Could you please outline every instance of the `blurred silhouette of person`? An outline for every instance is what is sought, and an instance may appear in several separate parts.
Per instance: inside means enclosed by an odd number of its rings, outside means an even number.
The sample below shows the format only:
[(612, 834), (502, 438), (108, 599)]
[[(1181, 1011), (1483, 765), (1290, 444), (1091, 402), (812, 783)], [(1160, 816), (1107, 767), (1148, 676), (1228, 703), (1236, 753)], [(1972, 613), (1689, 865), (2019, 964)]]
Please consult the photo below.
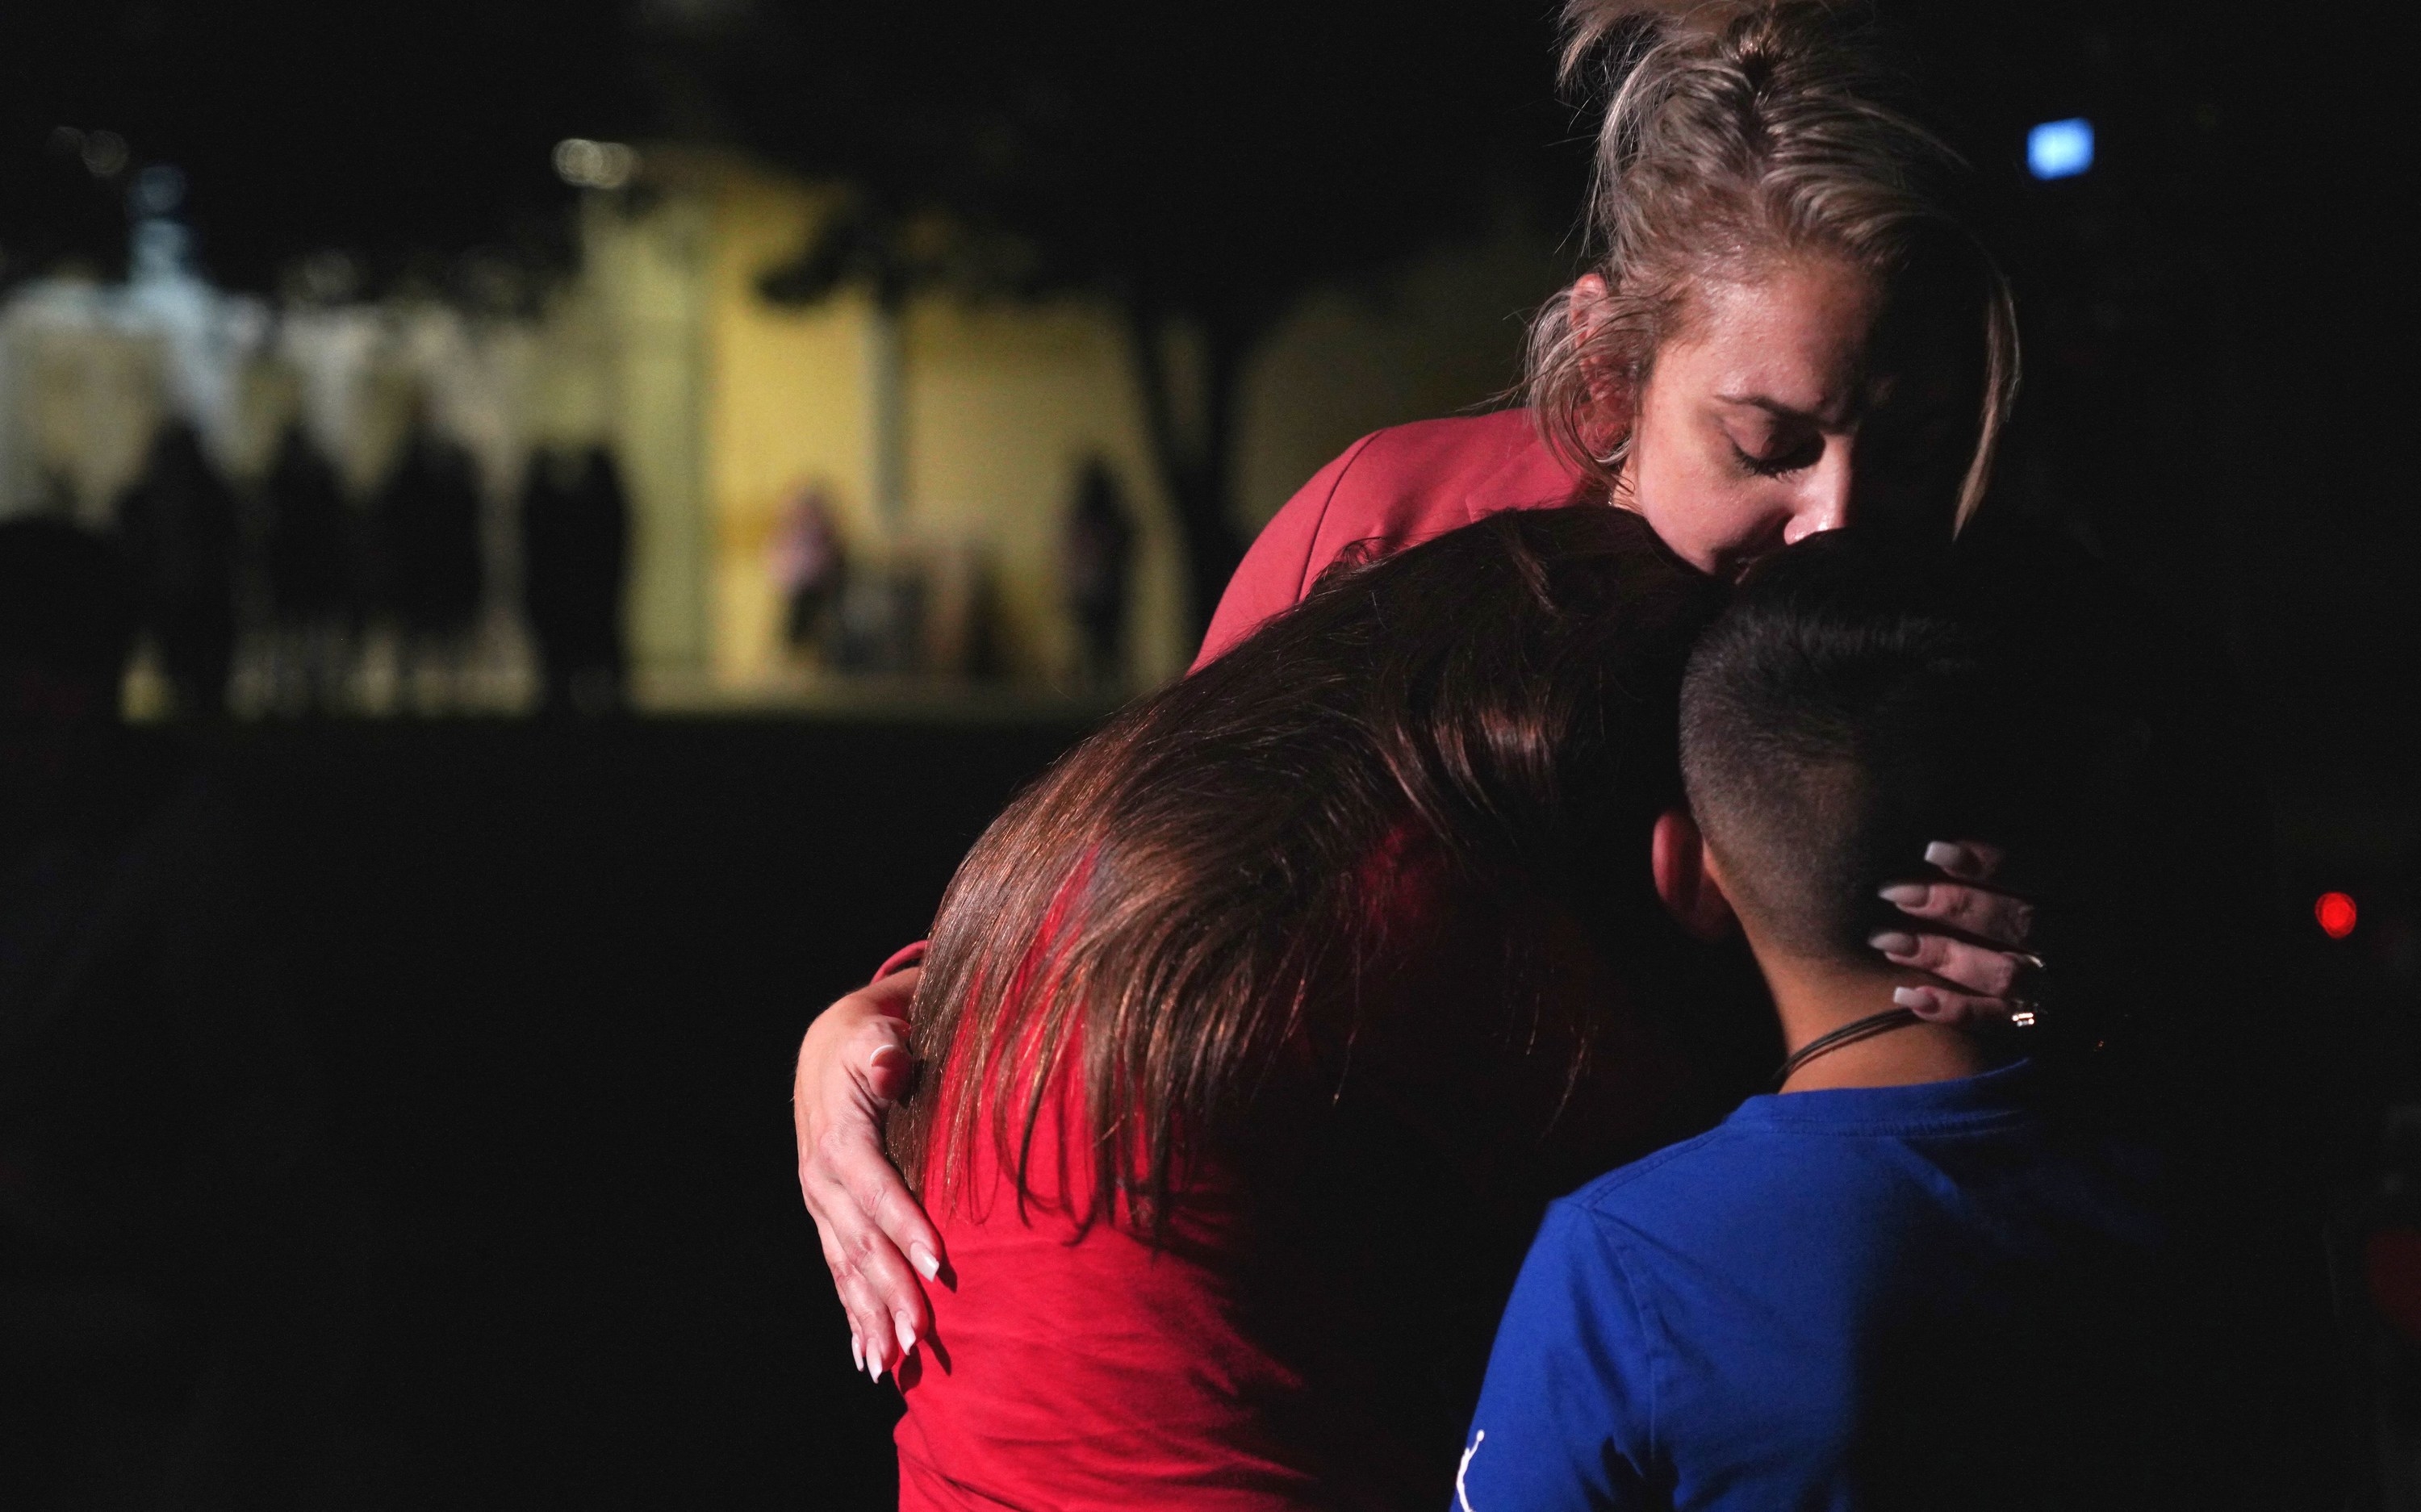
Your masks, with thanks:
[(484, 575), (480, 536), (480, 496), (472, 459), (463, 447), (436, 432), (424, 405), (414, 411), (400, 459), (380, 492), (375, 512), (384, 579), (383, 604), (403, 635), (407, 669), (424, 684), (432, 671), (447, 679), (461, 669), (481, 609)]
[(1120, 484), (1105, 460), (1096, 457), (1086, 463), (1066, 528), (1063, 561), (1069, 603), (1080, 633), (1080, 677), (1090, 689), (1115, 688), (1124, 681), (1124, 642), (1131, 603), (1135, 532)]
[(849, 565), (846, 551), (835, 526), (826, 492), (820, 483), (806, 482), (793, 492), (773, 544), (773, 570), (785, 602), (785, 641), (795, 650), (828, 658), (827, 637), (831, 634)]
[(193, 425), (178, 418), (163, 425), (151, 444), (143, 474), (117, 500), (115, 518), (129, 564), (138, 622), (154, 641), (179, 715), (206, 718), (224, 712), (235, 643), (235, 583), (238, 544), (237, 510), (232, 492), (210, 460)]
[(340, 704), (353, 638), (359, 628), (362, 591), (359, 529), (341, 494), (334, 468), (299, 425), (289, 425), (283, 436), (272, 469), (264, 484), (265, 569), (279, 699), (321, 711), (330, 711)]
[(522, 500), (524, 610), (541, 657), (546, 709), (597, 714), (612, 711), (623, 703), (627, 663), (622, 620), (630, 528), (628, 499), (611, 452), (601, 444), (575, 451), (549, 451), (532, 465)]
[(133, 629), (126, 575), (102, 543), (64, 522), (41, 520), (0, 523), (0, 1504), (14, 1509), (111, 1506), (276, 1507), (292, 1504), (306, 1466), (323, 1465), (355, 1285), (345, 1188), (320, 1157), (311, 1079), (290, 1027), (279, 1021), (270, 958), (255, 927), (241, 829), (214, 788), (169, 741), (139, 740), (117, 722), (117, 696)]

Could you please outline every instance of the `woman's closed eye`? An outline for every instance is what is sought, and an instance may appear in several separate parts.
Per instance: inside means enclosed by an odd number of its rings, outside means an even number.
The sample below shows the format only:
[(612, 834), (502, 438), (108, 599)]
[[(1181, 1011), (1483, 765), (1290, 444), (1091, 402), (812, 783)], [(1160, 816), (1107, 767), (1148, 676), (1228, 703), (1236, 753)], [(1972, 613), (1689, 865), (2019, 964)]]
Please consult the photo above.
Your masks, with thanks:
[(1737, 464), (1744, 471), (1759, 476), (1772, 477), (1804, 470), (1816, 462), (1822, 455), (1823, 440), (1820, 434), (1802, 437), (1779, 437), (1755, 449), (1745, 446), (1736, 438), (1728, 438)]

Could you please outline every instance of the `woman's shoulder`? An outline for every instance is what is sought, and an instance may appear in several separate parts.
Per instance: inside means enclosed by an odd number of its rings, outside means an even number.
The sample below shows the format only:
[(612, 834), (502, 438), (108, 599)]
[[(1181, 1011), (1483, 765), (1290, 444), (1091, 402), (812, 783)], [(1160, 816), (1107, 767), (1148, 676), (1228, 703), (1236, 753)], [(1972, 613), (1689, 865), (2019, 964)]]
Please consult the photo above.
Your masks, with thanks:
[(1500, 480), (1515, 486), (1534, 478), (1560, 494), (1577, 481), (1575, 473), (1550, 453), (1527, 408), (1513, 408), (1489, 413), (1420, 421), (1386, 428), (1365, 436), (1357, 444), (1364, 482), (1392, 482), (1414, 489), (1471, 489), (1492, 481), (1508, 470), (1515, 475)]
[(1526, 408), (1396, 426), (1366, 435), (1313, 476), (1262, 529), (1222, 598), (1196, 665), (1219, 654), (1268, 617), (1298, 602), (1325, 569), (1346, 553), (1384, 554), (1507, 508), (1548, 507), (1569, 502), (1581, 485), (1580, 476), (1543, 444)]
[(1316, 536), (1335, 540), (1439, 534), (1504, 508), (1548, 506), (1568, 502), (1580, 482), (1578, 475), (1547, 448), (1525, 408), (1424, 421), (1383, 429), (1362, 438), (1294, 495), (1273, 526), (1293, 514), (1317, 516)]

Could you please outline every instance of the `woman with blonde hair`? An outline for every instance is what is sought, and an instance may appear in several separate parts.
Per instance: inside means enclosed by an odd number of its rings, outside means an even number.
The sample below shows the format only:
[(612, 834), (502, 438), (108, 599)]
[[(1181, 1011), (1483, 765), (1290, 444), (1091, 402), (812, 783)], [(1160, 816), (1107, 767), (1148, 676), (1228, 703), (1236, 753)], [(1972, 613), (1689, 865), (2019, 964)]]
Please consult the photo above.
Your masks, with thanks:
[[(2018, 375), (2008, 289), (1963, 212), (1965, 166), (1909, 112), (1882, 39), (1859, 15), (1808, 0), (1679, 8), (1570, 0), (1563, 74), (1601, 101), (1589, 270), (1536, 321), (1524, 408), (1376, 432), (1319, 473), (1263, 531), (1220, 604), (1194, 676), (1078, 752), (1000, 825), (961, 869), (921, 981), (911, 953), (817, 1020), (801, 1049), (796, 1093), (801, 1182), (868, 1373), (907, 1368), (903, 1505), (1378, 1505), (1441, 1489), (1480, 1362), (1448, 1322), (1348, 1305), (1373, 1269), (1399, 1263), (1455, 1280), (1492, 1320), (1507, 1280), (1496, 1247), (1431, 1232), (1427, 1254), (1390, 1255), (1405, 1230), (1378, 1221), (1489, 1172), (1515, 1253), (1558, 1173), (1603, 1167), (1668, 1135), (1722, 1068), (1720, 1053), (1648, 1029), (1662, 959), (1635, 920), (1569, 951), (1545, 945), (1577, 908), (1555, 886), (1627, 891), (1527, 859), (1406, 889), (1432, 854), (1460, 854), (1474, 818), (1424, 804), (1419, 782), (1366, 803), (1348, 837), (1323, 849), (1295, 821), (1343, 801), (1395, 726), (1349, 689), (1356, 664), (1420, 709), (1405, 666), (1450, 663), (1451, 634), (1426, 652), (1394, 643), (1384, 616), (1341, 616), (1313, 591), (1335, 573), (1512, 510), (1610, 507), (1636, 518), (1642, 549), (1713, 588), (1780, 545), (1865, 521), (1949, 540), (1981, 506)], [(1304, 811), (1240, 781), (1226, 810), (1186, 808), (1220, 777), (1132, 733), (1210, 696), (1224, 657), (1264, 626), (1361, 712), (1359, 757), (1305, 777)], [(1997, 857), (1944, 836), (1893, 894), (1911, 922), (1876, 947), (1934, 977), (1907, 1005), (1941, 1019), (2006, 1015), (2026, 991), (2028, 908), (1989, 886)], [(1381, 916), (1317, 969), (1271, 945), (1206, 957), (1187, 946), (1250, 922), (1281, 934), (1336, 923), (1220, 889), (1155, 892), (1158, 926), (1123, 936), (1111, 812), (1150, 812), (1163, 782), (1174, 868), (1249, 835), (1267, 867), (1318, 869)], [(1559, 962), (1563, 1017), (1585, 1000), (1600, 1055), (1500, 1034), (1513, 958)], [(1421, 986), (1382, 997), (1398, 1044), (1459, 1047), (1453, 1057), (1355, 1055), (1317, 1005), (1361, 1000), (1328, 975)], [(1248, 1025), (1196, 1084), (1148, 1052), (1217, 1002)], [(1402, 1364), (1382, 1402), (1446, 1425), (1435, 1434), (1345, 1402), (1322, 1363), (1356, 1353)], [(1353, 1317), (1244, 1304), (1243, 1271), (1291, 1255), (1304, 1289)], [(1438, 564), (1545, 560), (1554, 530), (1422, 556), (1426, 591), (1453, 596)], [(882, 1120), (921, 1057), (930, 1073), (897, 1148), (935, 1209), (929, 1213), (882, 1150)], [(1561, 1108), (1572, 1161), (1512, 1181), (1507, 1157)], [(1248, 666), (1227, 680), (1263, 692), (1233, 723), (1331, 717)], [(1304, 1094), (1419, 1110), (1367, 1145)], [(1101, 939), (1148, 940), (1099, 979), (1050, 973)], [(1639, 612), (1642, 666), (1673, 649), (1677, 617)], [(1058, 807), (1086, 846), (1036, 846), (1035, 806)], [(1420, 1330), (1433, 1346), (1395, 1354), (1377, 1348), (1392, 1326)], [(966, 902), (1014, 886), (1023, 902), (987, 920)], [(1521, 631), (1488, 623), (1475, 585), (1472, 644)], [(1245, 1087), (1268, 1088), (1288, 1115), (1260, 1123)], [(1216, 749), (1248, 764), (1267, 750), (1242, 738)], [(1508, 650), (1495, 675), (1519, 685), (1530, 664)], [(1632, 654), (1618, 636), (1592, 645), (1601, 661)], [(1554, 594), (1502, 600), (1518, 618)]]

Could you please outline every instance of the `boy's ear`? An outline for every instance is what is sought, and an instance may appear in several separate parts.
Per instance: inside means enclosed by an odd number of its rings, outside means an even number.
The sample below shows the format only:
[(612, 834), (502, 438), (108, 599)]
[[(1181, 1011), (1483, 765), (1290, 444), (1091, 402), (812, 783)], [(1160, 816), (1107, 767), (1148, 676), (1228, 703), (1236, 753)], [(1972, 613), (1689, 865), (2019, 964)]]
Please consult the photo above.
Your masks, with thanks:
[(1715, 872), (1714, 864), (1697, 826), (1686, 811), (1668, 810), (1656, 820), (1651, 835), (1651, 871), (1656, 891), (1667, 909), (1685, 932), (1709, 943), (1726, 937), (1736, 923), (1735, 913)]

